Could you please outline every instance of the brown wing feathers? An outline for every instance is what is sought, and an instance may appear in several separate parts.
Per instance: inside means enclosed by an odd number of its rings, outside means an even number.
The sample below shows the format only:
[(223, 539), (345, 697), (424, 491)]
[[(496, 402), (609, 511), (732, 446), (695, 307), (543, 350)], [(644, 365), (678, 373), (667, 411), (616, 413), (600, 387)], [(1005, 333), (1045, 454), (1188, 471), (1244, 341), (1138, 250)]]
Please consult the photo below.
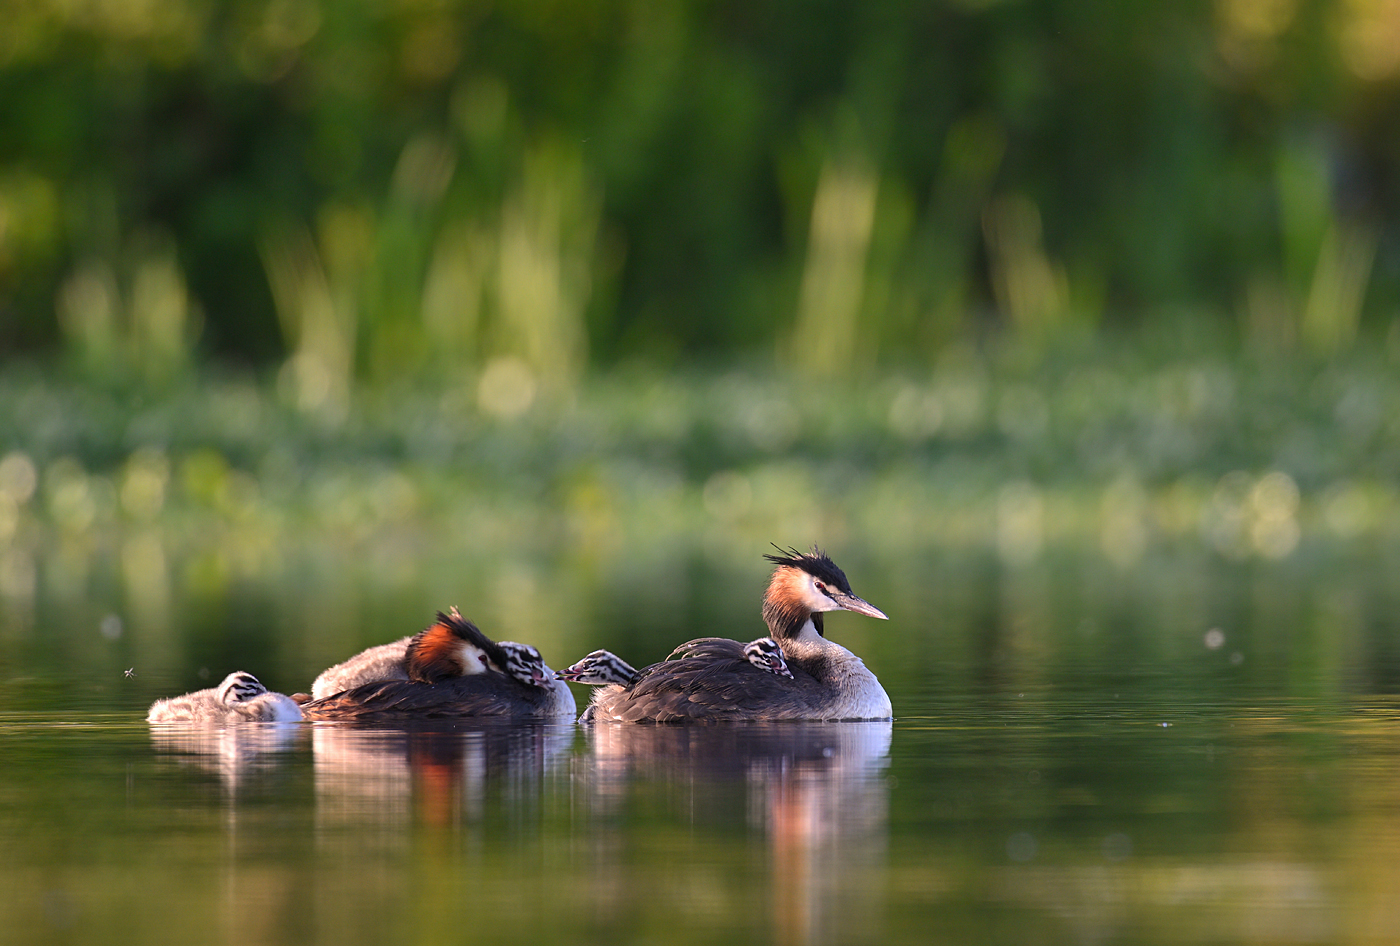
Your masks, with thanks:
[(446, 718), (488, 716), (508, 716), (529, 717), (543, 714), (549, 691), (527, 685), (502, 674), (491, 673), (452, 678), (433, 684), (411, 681), (386, 681), (368, 684), (306, 704), (301, 709), (307, 719), (353, 719), (367, 717), (383, 720), (401, 718)]
[(626, 721), (654, 720), (660, 722), (697, 719), (754, 718), (777, 705), (785, 707), (774, 718), (789, 716), (796, 718), (820, 697), (821, 684), (808, 674), (794, 667), (794, 679), (788, 680), (755, 667), (743, 655), (743, 643), (719, 638), (706, 638), (684, 643), (665, 661), (643, 669), (637, 682), (625, 691), (618, 687), (613, 693), (599, 694), (604, 703), (613, 702), (611, 713)]

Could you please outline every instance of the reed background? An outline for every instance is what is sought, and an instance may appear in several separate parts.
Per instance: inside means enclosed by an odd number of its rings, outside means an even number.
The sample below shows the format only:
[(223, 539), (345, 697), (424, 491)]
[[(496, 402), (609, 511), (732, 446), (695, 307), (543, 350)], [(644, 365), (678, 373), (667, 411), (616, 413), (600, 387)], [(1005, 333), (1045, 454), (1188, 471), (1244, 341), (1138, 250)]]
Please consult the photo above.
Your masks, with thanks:
[[(767, 542), (828, 545), (869, 598), (966, 643), (972, 664), (988, 632), (1029, 669), (1051, 648), (1071, 662), (1085, 613), (1133, 611), (1145, 652), (1198, 645), (1224, 613), (1319, 680), (1387, 688), (1392, 612), (1386, 577), (1400, 537), (1396, 112), (1400, 78), (1400, 6), (1390, 0), (1022, 3), (403, 2), (26, 0), (9, 4), (0, 55), (0, 596), (9, 641), (26, 660), (50, 660), (35, 628), (70, 627), (64, 658), (114, 672), (139, 663), (152, 693), (207, 667), (254, 658), (289, 678), (427, 621), (432, 607), (456, 603), (560, 660), (584, 623), (644, 652), (695, 623), (752, 621)], [(900, 662), (895, 646), (853, 627), (855, 648)], [(1282, 613), (1306, 630), (1270, 633)]]

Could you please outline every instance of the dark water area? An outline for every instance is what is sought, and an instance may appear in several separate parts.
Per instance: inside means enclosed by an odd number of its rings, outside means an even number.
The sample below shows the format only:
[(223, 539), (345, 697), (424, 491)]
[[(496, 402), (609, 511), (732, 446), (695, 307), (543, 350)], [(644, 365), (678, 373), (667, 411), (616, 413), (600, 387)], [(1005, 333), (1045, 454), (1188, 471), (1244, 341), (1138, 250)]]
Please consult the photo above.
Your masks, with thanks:
[[(1209, 943), (1390, 941), (1399, 930), (1400, 704), (1391, 687), (1390, 592), (1376, 564), (1316, 561), (1258, 567), (1185, 558), (1126, 573), (1069, 561), (1017, 570), (964, 561), (937, 562), (935, 583), (896, 562), (846, 564), (856, 590), (891, 614), (890, 623), (833, 615), (827, 632), (863, 656), (892, 693), (895, 722), (677, 727), (475, 722), (383, 729), (331, 724), (249, 724), (225, 728), (148, 727), (147, 703), (245, 667), (279, 690), (301, 689), (329, 661), (410, 630), (394, 598), (363, 609), (358, 623), (318, 624), (308, 589), (252, 589), (241, 602), (173, 603), (174, 643), (144, 640), (142, 622), (128, 617), (120, 635), (100, 629), (109, 601), (37, 602), (0, 640), (0, 926), (29, 943), (375, 943), (394, 942), (587, 943)], [(700, 625), (728, 622), (756, 636), (762, 574), (708, 597), (723, 571), (649, 593), (693, 603), (681, 611), (627, 606), (648, 583), (634, 578), (586, 595), (570, 632), (541, 646), (556, 668), (598, 645), (654, 660)], [(262, 631), (243, 637), (229, 631), (259, 613)], [(399, 595), (446, 605), (424, 588), (405, 587)], [(545, 586), (588, 587), (548, 571)]]

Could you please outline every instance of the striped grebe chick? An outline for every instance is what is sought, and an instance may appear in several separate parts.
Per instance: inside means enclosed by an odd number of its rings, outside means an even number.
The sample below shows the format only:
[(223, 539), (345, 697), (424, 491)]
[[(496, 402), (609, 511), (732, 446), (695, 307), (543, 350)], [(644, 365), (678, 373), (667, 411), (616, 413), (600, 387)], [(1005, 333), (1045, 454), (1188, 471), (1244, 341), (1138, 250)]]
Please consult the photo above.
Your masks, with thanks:
[(744, 645), (743, 652), (746, 659), (755, 666), (790, 679), (794, 676), (788, 667), (781, 648), (776, 641), (769, 637), (763, 637)]
[(530, 717), (571, 717), (575, 711), (574, 699), (566, 684), (557, 680), (534, 647), (513, 642), (493, 642), (453, 607), (448, 614), (438, 613), (436, 622), (408, 641), (403, 662), (405, 678), (365, 683), (306, 704), (301, 708), (307, 719), (348, 719), (379, 720), (489, 716)]
[(591, 686), (600, 686), (612, 684), (628, 685), (637, 679), (638, 671), (627, 662), (610, 651), (600, 649), (590, 653), (580, 660), (556, 673), (559, 679)]
[(611, 682), (595, 692), (584, 719), (607, 721), (763, 720), (776, 719), (847, 720), (891, 718), (893, 709), (884, 688), (857, 655), (824, 637), (823, 612), (847, 610), (884, 620), (887, 615), (854, 594), (844, 573), (828, 556), (815, 547), (809, 555), (792, 549), (764, 557), (776, 566), (763, 599), (763, 615), (778, 654), (766, 650), (761, 639), (748, 645), (720, 638), (706, 638), (682, 644), (667, 660), (642, 669), (629, 683)]
[(215, 722), (260, 721), (285, 722), (302, 720), (302, 714), (297, 704), (284, 694), (268, 691), (255, 676), (242, 670), (230, 674), (216, 687), (156, 701), (148, 711), (147, 722)]

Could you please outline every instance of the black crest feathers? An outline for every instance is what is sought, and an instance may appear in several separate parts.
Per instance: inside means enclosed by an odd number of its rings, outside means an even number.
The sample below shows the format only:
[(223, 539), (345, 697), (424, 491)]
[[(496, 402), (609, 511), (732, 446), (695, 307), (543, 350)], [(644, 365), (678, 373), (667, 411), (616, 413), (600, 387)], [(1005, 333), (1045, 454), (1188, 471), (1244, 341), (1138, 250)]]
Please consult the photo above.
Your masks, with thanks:
[(784, 549), (774, 544), (774, 548), (781, 554), (777, 555), (767, 554), (763, 557), (775, 566), (798, 568), (847, 594), (853, 594), (848, 579), (842, 570), (818, 547), (814, 545), (811, 553), (803, 553), (793, 548)]

